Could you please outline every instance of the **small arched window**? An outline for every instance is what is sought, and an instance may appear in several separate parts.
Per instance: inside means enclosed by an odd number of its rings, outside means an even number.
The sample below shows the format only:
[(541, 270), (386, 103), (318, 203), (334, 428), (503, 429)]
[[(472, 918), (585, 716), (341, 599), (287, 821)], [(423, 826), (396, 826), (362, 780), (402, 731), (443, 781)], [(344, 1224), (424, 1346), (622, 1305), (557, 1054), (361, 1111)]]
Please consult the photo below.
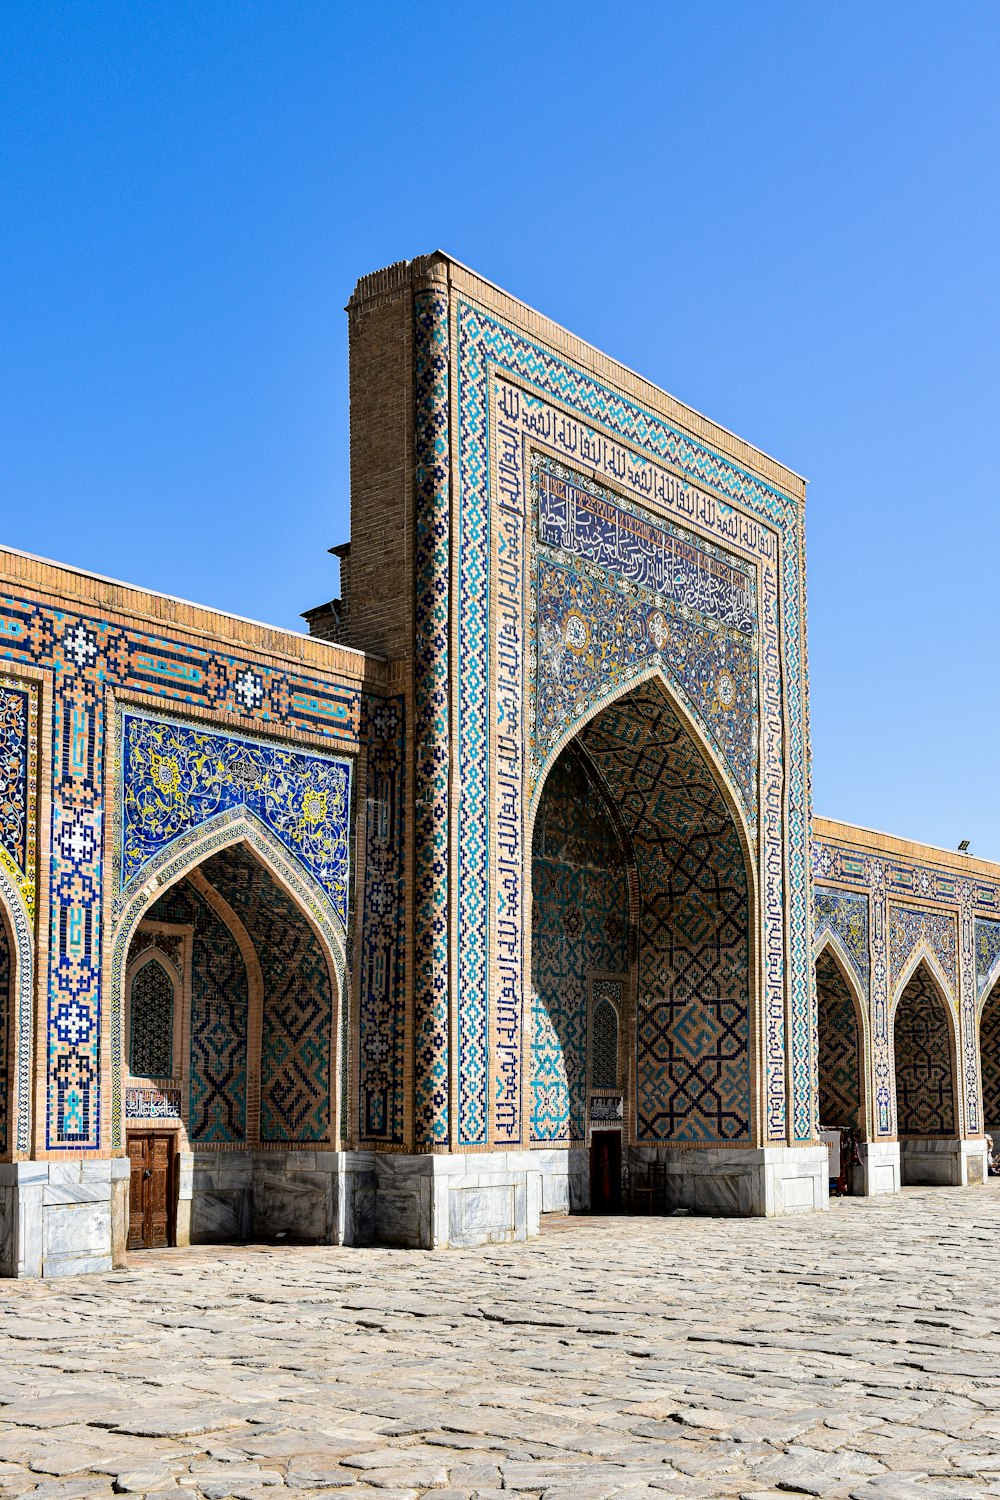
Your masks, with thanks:
[(592, 1070), (591, 1086), (596, 1089), (616, 1089), (618, 1084), (618, 1018), (616, 1010), (609, 1000), (601, 1000), (594, 1009), (592, 1019), (592, 1035), (591, 1048)]
[(129, 1073), (136, 1078), (167, 1078), (173, 1074), (175, 986), (163, 965), (152, 958), (134, 976), (130, 990)]

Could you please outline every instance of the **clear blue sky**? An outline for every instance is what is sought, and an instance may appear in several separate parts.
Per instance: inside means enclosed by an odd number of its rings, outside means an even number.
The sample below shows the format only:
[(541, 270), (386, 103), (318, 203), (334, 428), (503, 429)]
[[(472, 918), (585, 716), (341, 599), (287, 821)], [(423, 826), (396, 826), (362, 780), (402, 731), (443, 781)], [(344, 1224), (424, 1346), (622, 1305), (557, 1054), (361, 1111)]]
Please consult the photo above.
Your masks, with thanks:
[(439, 246), (810, 478), (808, 513), (814, 800), (818, 812), (1000, 858), (997, 443), (1000, 406), (1000, 7), (991, 3), (740, 3), (366, 4), (303, 0), (113, 3), (8, 0), (0, 15), (0, 540), (17, 547), (286, 626), (337, 591), (336, 565), (324, 549), (349, 535), (345, 303), (360, 273)]

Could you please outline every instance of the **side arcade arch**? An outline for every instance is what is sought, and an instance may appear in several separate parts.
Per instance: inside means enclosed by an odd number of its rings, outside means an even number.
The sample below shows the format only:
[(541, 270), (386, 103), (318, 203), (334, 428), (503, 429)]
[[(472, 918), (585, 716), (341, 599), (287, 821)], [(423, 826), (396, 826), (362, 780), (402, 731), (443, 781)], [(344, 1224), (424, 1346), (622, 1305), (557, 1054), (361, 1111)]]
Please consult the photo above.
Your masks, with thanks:
[(982, 1090), (984, 1132), (992, 1138), (995, 1150), (1000, 1149), (1000, 962), (987, 977), (977, 1015), (980, 1075)]
[(817, 982), (818, 1023), (818, 1080), (820, 1125), (855, 1129), (862, 1141), (870, 1138), (872, 1124), (871, 1115), (869, 1056), (869, 1031), (865, 1001), (848, 955), (834, 934), (827, 930), (814, 953)]
[(922, 943), (911, 957), (897, 985), (890, 1020), (893, 1043), (893, 1065), (896, 1131), (900, 1147), (902, 1184), (952, 1185), (961, 1182), (959, 1127), (960, 1090), (957, 1066), (960, 1049), (957, 1014), (948, 997), (948, 984), (932, 952)]
[(32, 1092), (32, 1007), (34, 972), (34, 956), (31, 919), (19, 892), (0, 863), (0, 1160), (7, 1160), (31, 1150)]
[[(116, 926), (110, 961), (111, 1056), (114, 1062), (111, 1139), (134, 1156), (137, 1135), (164, 1135), (176, 1155), (181, 1198), (194, 1196), (190, 1230), (199, 1239), (279, 1233), (322, 1242), (333, 1236), (336, 1195), (329, 1177), (309, 1187), (309, 1172), (293, 1171), (296, 1150), (320, 1147), (327, 1163), (340, 1146), (346, 945), (342, 927), (325, 894), (246, 810), (212, 819), (169, 847), (141, 887), (127, 894)], [(169, 1080), (146, 1080), (151, 1107), (146, 1114), (126, 1057), (127, 1016), (145, 949), (153, 953), (186, 1005), (174, 1026), (183, 1037), (182, 1062)], [(199, 1211), (199, 1178), (209, 1195)], [(178, 1238), (184, 1243), (184, 1211), (178, 1219)], [(211, 1216), (221, 1200), (227, 1211)]]

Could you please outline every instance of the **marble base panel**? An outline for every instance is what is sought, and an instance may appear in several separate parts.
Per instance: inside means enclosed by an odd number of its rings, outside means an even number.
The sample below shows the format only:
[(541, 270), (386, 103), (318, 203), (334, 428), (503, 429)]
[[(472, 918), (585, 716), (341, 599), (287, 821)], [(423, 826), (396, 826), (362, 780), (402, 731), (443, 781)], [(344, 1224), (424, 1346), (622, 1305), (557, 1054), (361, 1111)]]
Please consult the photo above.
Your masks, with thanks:
[(644, 1177), (652, 1164), (664, 1168), (666, 1211), (682, 1208), (699, 1214), (773, 1217), (828, 1209), (829, 1205), (828, 1152), (826, 1146), (776, 1147), (740, 1149), (724, 1148), (685, 1149), (674, 1146), (641, 1146), (628, 1147), (629, 1172)]
[(371, 1154), (318, 1150), (314, 1151), (195, 1152), (181, 1155), (177, 1223), (178, 1244), (249, 1240), (280, 1241), (317, 1244), (370, 1243), (374, 1233), (374, 1166)]
[(966, 1140), (944, 1137), (931, 1139), (904, 1139), (899, 1143), (901, 1163), (901, 1180), (903, 1185), (974, 1186), (985, 1182), (987, 1173), (986, 1144), (982, 1138)]
[(874, 1196), (899, 1193), (901, 1186), (901, 1158), (899, 1142), (860, 1142), (859, 1147), (861, 1162), (854, 1166), (852, 1190), (856, 1196)]
[(125, 1208), (129, 1167), (127, 1160), (115, 1160), (0, 1163), (0, 1276), (46, 1277), (109, 1270), (123, 1262)]
[[(519, 1241), (538, 1233), (543, 1197), (543, 1176), (550, 1175), (549, 1200), (556, 1208), (569, 1200), (572, 1176), (567, 1166), (549, 1163), (553, 1170), (546, 1174), (540, 1153), (528, 1151), (433, 1155), (376, 1154), (375, 1159), (375, 1243), (429, 1249)], [(568, 1153), (548, 1153), (555, 1158)]]

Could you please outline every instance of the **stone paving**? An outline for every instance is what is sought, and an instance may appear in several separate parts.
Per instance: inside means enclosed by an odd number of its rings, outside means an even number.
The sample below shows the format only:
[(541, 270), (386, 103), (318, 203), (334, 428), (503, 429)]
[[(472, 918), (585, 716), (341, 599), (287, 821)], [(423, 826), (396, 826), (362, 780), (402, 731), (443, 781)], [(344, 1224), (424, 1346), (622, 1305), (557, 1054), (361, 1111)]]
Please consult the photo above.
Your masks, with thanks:
[(0, 1494), (48, 1500), (103, 1500), (114, 1494), (245, 1500), (279, 1500), (282, 1494), (350, 1500), (492, 1500), (515, 1493), (523, 1500), (600, 1500), (604, 1497), (775, 1500), (794, 1494), (886, 1500), (1000, 1495), (1000, 1311), (996, 1298), (1000, 1187), (910, 1190), (898, 1199), (835, 1202), (829, 1214), (774, 1221), (693, 1218), (559, 1219), (530, 1244), (434, 1254), (383, 1250), (242, 1247), (136, 1254), (131, 1271), (72, 1280), (0, 1284)]

